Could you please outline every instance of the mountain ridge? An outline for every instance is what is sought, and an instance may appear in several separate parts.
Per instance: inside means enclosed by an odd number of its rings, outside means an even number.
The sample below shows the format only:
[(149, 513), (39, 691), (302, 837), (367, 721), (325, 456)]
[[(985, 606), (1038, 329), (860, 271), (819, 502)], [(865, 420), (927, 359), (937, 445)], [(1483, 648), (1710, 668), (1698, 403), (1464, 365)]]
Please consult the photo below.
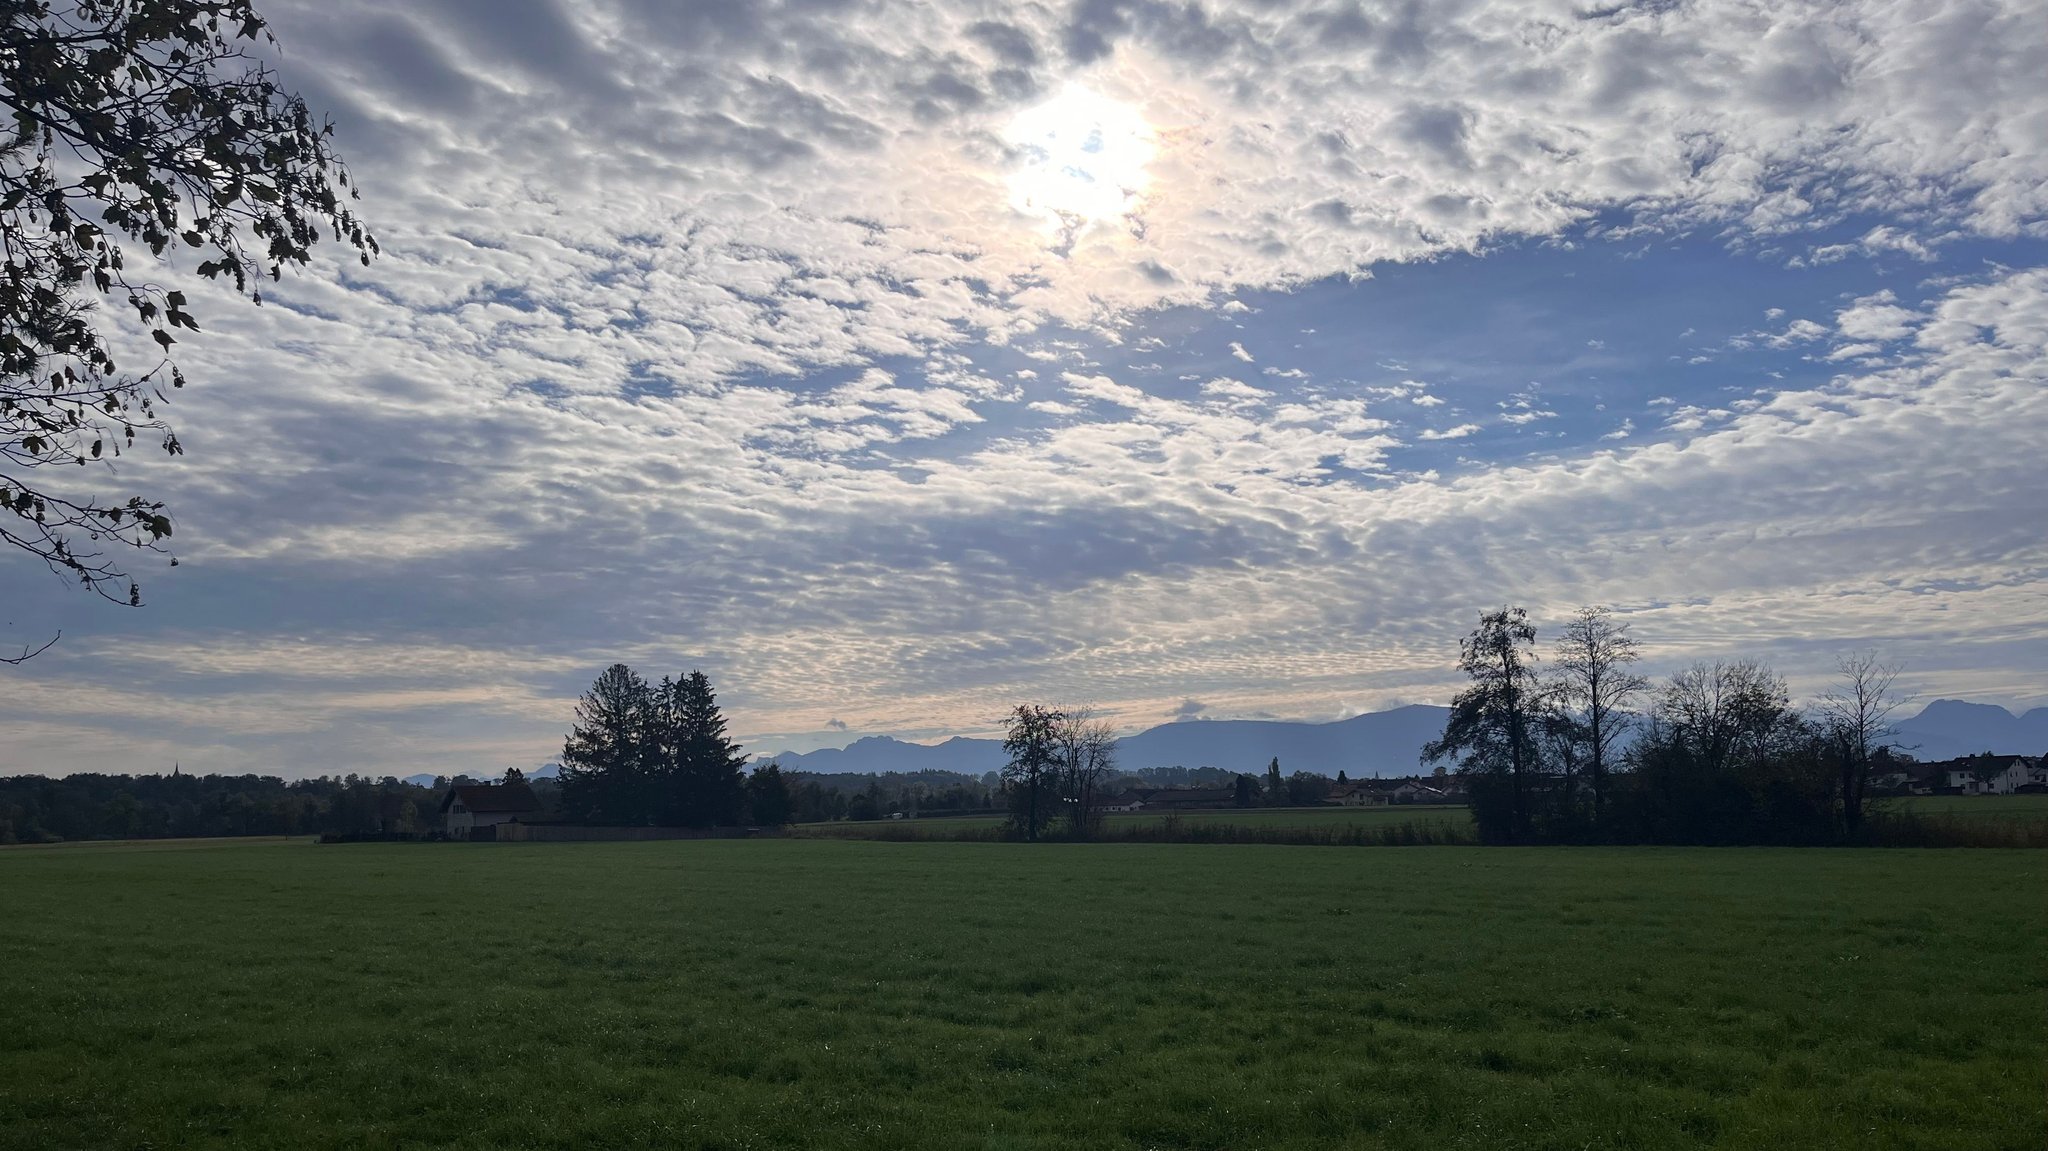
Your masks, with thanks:
[[(1278, 757), (1283, 774), (1303, 770), (1334, 776), (1338, 771), (1364, 777), (1414, 774), (1427, 769), (1421, 761), (1421, 746), (1440, 733), (1449, 708), (1418, 703), (1329, 722), (1205, 719), (1174, 720), (1119, 739), (1118, 764), (1124, 771), (1156, 766), (1215, 767), (1251, 774), (1262, 773), (1270, 759)], [(2035, 707), (2018, 716), (2002, 706), (1943, 698), (1932, 701), (1911, 718), (1897, 721), (1895, 742), (1923, 761), (1945, 760), (1985, 751), (2003, 754), (2048, 754), (2048, 707)], [(879, 734), (861, 736), (844, 747), (754, 757), (755, 762), (776, 761), (786, 770), (828, 774), (943, 770), (978, 776), (1001, 769), (1005, 761), (999, 740), (956, 736), (937, 744), (918, 744)]]

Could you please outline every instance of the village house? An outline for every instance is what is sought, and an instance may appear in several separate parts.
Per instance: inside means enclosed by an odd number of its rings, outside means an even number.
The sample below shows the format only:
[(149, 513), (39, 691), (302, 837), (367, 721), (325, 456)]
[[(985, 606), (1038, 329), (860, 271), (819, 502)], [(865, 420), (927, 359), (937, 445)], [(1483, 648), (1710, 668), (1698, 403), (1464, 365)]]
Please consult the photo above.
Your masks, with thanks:
[(2008, 795), (2037, 788), (2048, 791), (2048, 767), (2034, 757), (2015, 755), (1978, 755), (1953, 760), (1891, 768), (1871, 776), (1871, 786), (1874, 791), (1910, 794)]
[(1344, 806), (1382, 806), (1390, 802), (1389, 794), (1377, 786), (1375, 781), (1359, 781), (1335, 785), (1326, 794), (1325, 803)]
[(469, 839), (477, 828), (494, 827), (499, 824), (524, 821), (529, 822), (541, 813), (541, 804), (531, 788), (524, 781), (493, 785), (458, 785), (451, 788), (441, 803), (445, 834), (452, 839)]

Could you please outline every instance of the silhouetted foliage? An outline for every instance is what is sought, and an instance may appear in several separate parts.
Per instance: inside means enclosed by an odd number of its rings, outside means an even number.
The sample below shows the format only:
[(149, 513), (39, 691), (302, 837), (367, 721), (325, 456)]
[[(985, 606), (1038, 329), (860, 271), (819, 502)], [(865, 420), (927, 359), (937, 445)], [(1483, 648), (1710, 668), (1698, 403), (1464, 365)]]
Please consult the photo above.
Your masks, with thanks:
[(623, 662), (606, 669), (579, 701), (562, 756), (563, 816), (574, 822), (623, 825), (704, 826), (738, 824), (748, 815), (740, 749), (730, 741), (708, 678), (698, 671), (651, 686)]
[(1009, 759), (1003, 770), (1002, 776), (1014, 818), (1027, 839), (1036, 840), (1047, 821), (1059, 762), (1059, 730), (1066, 717), (1059, 709), (1035, 704), (1019, 704), (1006, 719), (1003, 748)]
[[(1535, 631), (1519, 608), (1488, 613), (1461, 647), (1461, 665), (1475, 682), (1455, 699), (1444, 735), (1424, 749), (1427, 758), (1454, 758), (1469, 787), (1475, 822), (1485, 842), (1638, 842), (1684, 844), (1808, 844), (1867, 841), (1869, 781), (1875, 765), (1890, 762), (1888, 716), (1897, 703), (1890, 689), (1896, 670), (1865, 654), (1842, 661), (1843, 683), (1807, 715), (1793, 706), (1784, 680), (1759, 661), (1738, 659), (1693, 664), (1654, 688), (1647, 716), (1637, 716), (1632, 705), (1650, 686), (1632, 670), (1637, 658), (1632, 639), (1600, 609), (1583, 609), (1572, 618), (1558, 647), (1559, 673), (1545, 686), (1531, 667)], [(1907, 821), (1892, 820), (1885, 835), (1935, 837)]]
[(0, 844), (69, 840), (335, 834), (433, 833), (439, 825), (440, 788), (419, 787), (393, 778), (374, 779), (354, 775), (294, 781), (259, 775), (222, 776), (77, 774), (57, 779), (35, 776), (0, 776)]
[(1539, 775), (1543, 766), (1537, 739), (1542, 692), (1535, 670), (1534, 631), (1523, 608), (1505, 607), (1482, 614), (1479, 626), (1461, 642), (1459, 666), (1474, 682), (1453, 699), (1443, 735), (1424, 747), (1423, 760), (1456, 759), (1469, 781), (1472, 805), (1483, 836), (1491, 841), (1520, 842), (1532, 837)]
[(755, 768), (747, 780), (745, 789), (751, 821), (755, 825), (772, 827), (790, 823), (794, 805), (789, 783), (776, 763), (771, 762)]
[(157, 551), (173, 529), (162, 503), (139, 495), (105, 500), (82, 494), (72, 482), (28, 478), (46, 465), (108, 464), (145, 434), (174, 456), (184, 449), (156, 412), (155, 404), (185, 380), (167, 356), (137, 375), (122, 374), (92, 317), (99, 299), (119, 300), (165, 354), (176, 342), (175, 329), (198, 330), (184, 295), (132, 270), (125, 256), (145, 251), (156, 261), (187, 248), (196, 250), (198, 276), (229, 281), (261, 303), (253, 282), (305, 263), (323, 231), (354, 249), (366, 265), (377, 246), (346, 204), (356, 194), (330, 143), (331, 131), (251, 53), (272, 39), (248, 0), (8, 0), (0, 5), (0, 100), (9, 114), (0, 138), (0, 475), (0, 538), (119, 604), (138, 605), (141, 590), (101, 548), (110, 543)]

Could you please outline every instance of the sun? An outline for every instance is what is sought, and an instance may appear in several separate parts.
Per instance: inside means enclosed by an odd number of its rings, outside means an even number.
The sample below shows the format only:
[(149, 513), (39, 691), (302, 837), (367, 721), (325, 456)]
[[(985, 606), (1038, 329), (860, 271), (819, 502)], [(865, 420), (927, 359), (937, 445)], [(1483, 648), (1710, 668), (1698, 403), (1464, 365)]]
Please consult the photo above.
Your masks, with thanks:
[(1008, 178), (1013, 208), (1059, 225), (1120, 219), (1135, 208), (1148, 180), (1144, 169), (1155, 153), (1155, 136), (1146, 121), (1132, 107), (1071, 84), (1053, 99), (1020, 113), (1005, 131), (1005, 138), (1018, 155), (1018, 165)]

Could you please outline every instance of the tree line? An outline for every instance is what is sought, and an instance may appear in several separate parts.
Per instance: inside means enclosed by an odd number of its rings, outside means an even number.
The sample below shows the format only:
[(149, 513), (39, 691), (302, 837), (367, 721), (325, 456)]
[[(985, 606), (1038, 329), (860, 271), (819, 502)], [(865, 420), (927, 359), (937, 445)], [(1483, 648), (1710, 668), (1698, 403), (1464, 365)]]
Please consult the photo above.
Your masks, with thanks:
[(129, 776), (82, 773), (54, 779), (41, 776), (0, 776), (0, 844), (69, 840), (333, 834), (428, 834), (439, 826), (438, 807), (447, 782), (424, 788), (393, 778), (374, 779), (353, 774), (292, 781), (264, 775), (193, 775), (176, 773)]
[(1483, 612), (1478, 626), (1461, 643), (1459, 665), (1472, 681), (1455, 699), (1443, 733), (1424, 749), (1424, 761), (1453, 761), (1468, 784), (1476, 823), (1485, 842), (1808, 843), (1856, 842), (1867, 834), (1873, 769), (1891, 755), (1889, 716), (1903, 701), (1891, 691), (1898, 669), (1862, 652), (1839, 661), (1839, 683), (1808, 709), (1794, 707), (1784, 680), (1759, 660), (1743, 659), (1695, 663), (1658, 684), (1636, 671), (1641, 654), (1627, 624), (1602, 607), (1583, 608), (1567, 622), (1554, 647), (1552, 671), (1539, 672), (1535, 629), (1521, 607)]

